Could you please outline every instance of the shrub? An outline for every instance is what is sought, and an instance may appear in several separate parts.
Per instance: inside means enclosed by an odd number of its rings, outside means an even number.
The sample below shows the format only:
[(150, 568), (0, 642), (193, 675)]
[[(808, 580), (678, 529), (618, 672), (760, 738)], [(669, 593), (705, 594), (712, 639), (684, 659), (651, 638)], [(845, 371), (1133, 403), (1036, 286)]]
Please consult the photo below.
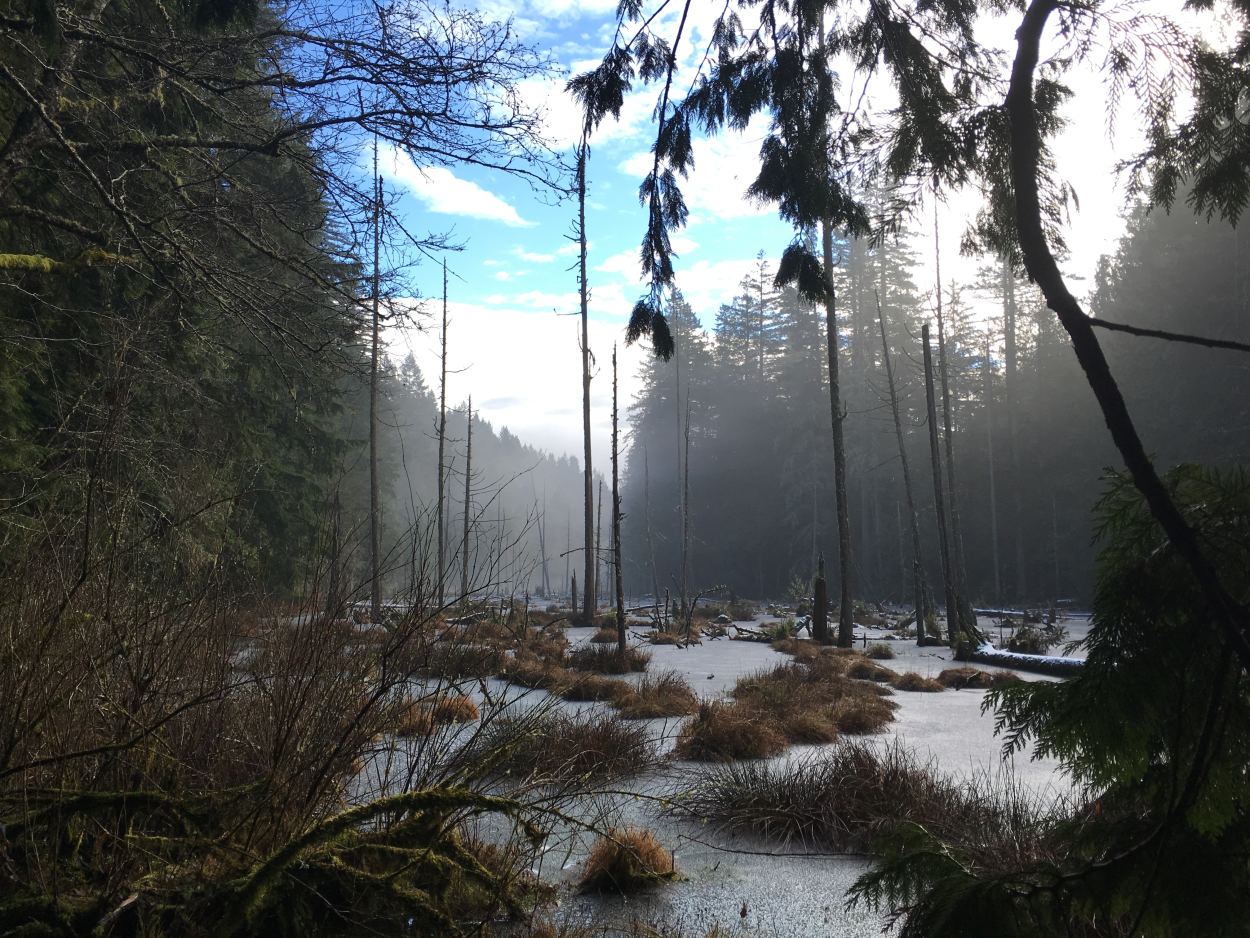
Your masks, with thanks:
[(1056, 623), (1043, 626), (1023, 625), (1016, 629), (1007, 643), (1007, 649), (1015, 653), (1042, 655), (1047, 654), (1051, 647), (1063, 643), (1067, 637), (1067, 631)]
[(568, 666), (573, 670), (612, 674), (619, 674), (645, 671), (650, 659), (650, 654), (633, 647), (627, 647), (623, 657), (616, 647), (591, 646), (576, 649), (568, 655)]
[(758, 607), (755, 603), (748, 600), (736, 599), (729, 603), (725, 613), (734, 621), (751, 621), (755, 619), (758, 613)]
[(768, 714), (754, 712), (744, 704), (716, 701), (701, 704), (698, 713), (682, 727), (673, 753), (680, 758), (696, 761), (722, 761), (767, 758), (778, 754), (786, 748), (786, 739)]
[(912, 692), (940, 692), (945, 690), (945, 685), (936, 680), (925, 677), (914, 671), (910, 671), (897, 676), (892, 682), (892, 686), (898, 690)]
[(686, 680), (676, 673), (670, 671), (652, 675), (645, 675), (631, 691), (629, 695), (620, 702), (620, 715), (627, 719), (648, 719), (666, 717), (686, 716), (695, 713), (699, 708), (699, 698)]
[(879, 643), (869, 646), (866, 650), (866, 655), (869, 659), (878, 660), (891, 660), (895, 658), (895, 653), (892, 647), (883, 643)]
[(618, 642), (618, 632), (614, 623), (613, 625), (600, 627), (591, 637), (589, 641), (595, 644), (614, 644)]
[(612, 829), (608, 835), (597, 839), (583, 867), (580, 885), (584, 891), (609, 891), (624, 894), (675, 878), (677, 874), (672, 854), (661, 845), (653, 833), (645, 828)]

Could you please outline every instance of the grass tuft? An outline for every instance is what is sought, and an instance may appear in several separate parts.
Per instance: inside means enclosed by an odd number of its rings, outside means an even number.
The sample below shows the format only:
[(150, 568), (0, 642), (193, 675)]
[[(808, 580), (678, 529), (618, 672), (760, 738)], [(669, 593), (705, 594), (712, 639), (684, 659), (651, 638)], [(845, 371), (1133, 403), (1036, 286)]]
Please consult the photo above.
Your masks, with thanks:
[(1021, 678), (1015, 672), (1007, 671), (990, 672), (966, 666), (943, 670), (936, 679), (945, 687), (956, 689), (985, 689), (1019, 682)]
[(648, 719), (691, 715), (699, 710), (699, 697), (685, 679), (675, 672), (669, 671), (643, 677), (628, 696), (619, 702), (621, 716), (627, 719)]
[(768, 714), (756, 711), (741, 703), (715, 701), (702, 704), (695, 716), (682, 727), (673, 753), (679, 758), (696, 761), (729, 761), (741, 759), (764, 759), (778, 754), (786, 748), (787, 740), (775, 722)]
[(909, 671), (897, 676), (892, 682), (892, 686), (897, 690), (911, 692), (940, 692), (946, 689), (942, 683), (931, 678), (927, 678), (914, 671)]
[(866, 649), (866, 655), (869, 659), (878, 660), (891, 660), (896, 657), (893, 649), (890, 645), (882, 643), (878, 643), (870, 646)]
[(490, 759), (488, 775), (539, 782), (602, 781), (629, 777), (645, 771), (659, 760), (655, 745), (644, 727), (624, 720), (615, 713), (602, 711), (576, 714), (553, 711), (536, 716), (527, 714), (495, 718), (462, 754), (462, 760), (471, 765), (483, 759)]
[(645, 671), (650, 660), (650, 654), (633, 647), (627, 647), (623, 657), (616, 647), (590, 646), (576, 649), (568, 655), (568, 667), (574, 670), (607, 674), (620, 674)]
[(661, 845), (653, 833), (647, 829), (628, 827), (609, 831), (608, 835), (597, 839), (584, 865), (580, 885), (584, 891), (627, 894), (678, 877), (672, 854)]

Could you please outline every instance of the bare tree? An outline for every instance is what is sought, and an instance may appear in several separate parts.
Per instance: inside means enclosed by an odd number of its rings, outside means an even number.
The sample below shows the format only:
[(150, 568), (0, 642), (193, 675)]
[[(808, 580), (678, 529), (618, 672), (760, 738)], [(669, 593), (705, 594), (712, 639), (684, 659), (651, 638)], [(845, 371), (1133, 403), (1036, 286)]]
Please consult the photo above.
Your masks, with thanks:
[(446, 544), (445, 492), (446, 484), (445, 457), (446, 427), (447, 342), (448, 308), (448, 285), (446, 259), (442, 264), (442, 318), (440, 334), (440, 368), (437, 473), (437, 602), (441, 606), (443, 601), (442, 592), (447, 571), (445, 552)]
[(381, 550), (380, 488), (378, 454), (379, 413), (380, 271), (380, 254), (382, 219), (382, 184), (378, 169), (378, 152), (375, 138), (373, 152), (374, 204), (373, 215), (373, 257), (371, 303), (372, 308), (370, 377), (369, 388), (369, 517), (370, 533), (370, 606), (371, 622), (381, 622), (381, 578), (380, 574)]
[(464, 495), (464, 512), (463, 525), (460, 597), (464, 601), (469, 595), (469, 557), (470, 527), (472, 511), (471, 485), (472, 479), (472, 399), (470, 394), (467, 405), (466, 412), (467, 435), (466, 440), (466, 457)]
[(585, 217), (587, 144), (584, 137), (577, 154), (577, 185), (578, 207), (577, 235), (578, 249), (578, 277), (581, 329), (580, 346), (582, 370), (582, 405), (584, 457), (584, 535), (585, 555), (584, 604), (580, 617), (587, 625), (593, 620), (597, 595), (595, 581), (597, 554), (594, 549), (595, 545), (591, 422), (590, 411), (591, 358), (588, 333), (588, 308), (589, 290), (587, 276), (587, 240)]
[(945, 595), (948, 641), (951, 647), (956, 646), (960, 620), (959, 605), (952, 565), (942, 471), (941, 452), (939, 443), (932, 356), (929, 335), (929, 327), (927, 323), (922, 328), (922, 339), (928, 430), (936, 512)]
[(890, 403), (901, 466), (911, 539), (913, 592), (918, 645), (924, 643), (928, 612), (925, 601), (925, 580), (919, 522), (913, 493), (910, 468), (902, 429), (900, 411), (883, 310), (878, 293), (876, 298), (884, 364), (886, 370)]
[(613, 376), (612, 437), (612, 537), (613, 563), (615, 574), (615, 595), (618, 638), (618, 650), (623, 656), (626, 650), (625, 606), (621, 538), (621, 526), (622, 518), (619, 479), (619, 444), (617, 350), (614, 344), (612, 359)]

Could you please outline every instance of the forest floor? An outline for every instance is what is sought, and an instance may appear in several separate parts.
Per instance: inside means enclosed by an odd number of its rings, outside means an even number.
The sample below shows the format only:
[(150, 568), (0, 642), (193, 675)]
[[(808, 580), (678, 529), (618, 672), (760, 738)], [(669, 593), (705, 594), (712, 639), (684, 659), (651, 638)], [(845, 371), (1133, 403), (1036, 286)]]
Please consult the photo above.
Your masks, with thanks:
[[(587, 817), (607, 818), (612, 825), (650, 828), (672, 853), (683, 879), (626, 897), (580, 894), (575, 883), (593, 837), (588, 832), (570, 829), (551, 839), (536, 871), (542, 880), (557, 887), (553, 917), (563, 924), (624, 933), (633, 921), (662, 925), (674, 935), (701, 937), (716, 929), (719, 936), (865, 936), (882, 934), (885, 917), (866, 908), (846, 908), (846, 891), (870, 864), (865, 855), (820, 853), (744, 835), (723, 832), (665, 813), (666, 799), (683, 786), (695, 785), (702, 766), (669, 758), (656, 770), (617, 786), (617, 791), (586, 806)], [(1048, 803), (1070, 789), (1054, 760), (1030, 759), (1027, 754), (1004, 757), (1002, 741), (994, 735), (994, 714), (981, 712), (984, 690), (953, 689), (940, 693), (898, 693), (891, 698), (899, 707), (886, 732), (867, 738), (879, 745), (902, 744), (942, 774), (965, 778), (989, 775), (995, 788), (1015, 784)], [(707, 701), (727, 698), (738, 678), (792, 660), (766, 643), (707, 638), (686, 648), (668, 645), (644, 646), (651, 654), (648, 673), (677, 672)], [(913, 641), (888, 642), (896, 657), (876, 662), (900, 673), (914, 671), (928, 678), (957, 665), (947, 647), (917, 647)], [(489, 679), (486, 691), (519, 707), (554, 705), (571, 713), (605, 708), (605, 704), (554, 701), (545, 693)], [(643, 721), (664, 756), (669, 754), (685, 717)], [(826, 746), (792, 746), (775, 761), (816, 758)], [(565, 629), (572, 648), (588, 643), (594, 628)], [(882, 640), (879, 633), (857, 629), (856, 648)], [(1063, 623), (1073, 639), (1084, 634), (1085, 620)], [(983, 618), (981, 627), (997, 638), (996, 623)], [(753, 625), (766, 627), (777, 619), (763, 615)], [(1020, 673), (1024, 680), (1054, 680), (1046, 677)], [(977, 665), (982, 671), (1000, 670), (991, 665)]]

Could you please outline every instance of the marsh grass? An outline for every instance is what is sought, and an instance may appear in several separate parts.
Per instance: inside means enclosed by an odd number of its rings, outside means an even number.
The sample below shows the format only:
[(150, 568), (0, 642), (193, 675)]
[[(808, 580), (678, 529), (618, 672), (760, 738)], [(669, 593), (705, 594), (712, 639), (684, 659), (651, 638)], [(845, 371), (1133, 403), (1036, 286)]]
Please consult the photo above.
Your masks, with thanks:
[(568, 667), (573, 670), (607, 674), (621, 674), (645, 671), (650, 661), (649, 653), (633, 647), (627, 647), (623, 656), (616, 647), (608, 647), (600, 645), (578, 648), (568, 654)]
[(827, 850), (873, 850), (883, 838), (909, 824), (921, 825), (963, 844), (973, 844), (986, 863), (1007, 853), (1032, 853), (1052, 847), (1047, 841), (1054, 819), (1070, 810), (1064, 801), (1047, 801), (1019, 785), (1011, 775), (976, 774), (969, 778), (956, 778), (940, 773), (932, 760), (926, 762), (897, 742), (883, 744), (844, 739), (808, 758), (778, 762), (729, 763), (692, 774), (674, 800), (674, 812), (726, 832), (751, 832), (782, 845)]
[(632, 687), (630, 693), (619, 701), (620, 715), (626, 719), (648, 719), (668, 717), (688, 716), (698, 711), (700, 704), (698, 696), (686, 680), (674, 671), (644, 675), (638, 683)]
[(644, 728), (609, 711), (598, 710), (578, 715), (550, 709), (540, 714), (504, 715), (493, 721), (475, 742), (466, 747), (461, 756), (462, 764), (470, 765), (477, 761), (488, 762), (491, 777), (539, 783), (566, 783), (574, 780), (597, 783), (630, 777), (646, 771), (659, 762), (656, 745)]
[(908, 671), (895, 677), (890, 686), (898, 690), (908, 692), (943, 692), (947, 687), (939, 681), (931, 678), (927, 678), (916, 672)]
[(678, 877), (674, 858), (650, 830), (634, 827), (613, 829), (595, 841), (584, 864), (579, 882), (581, 889), (587, 892), (609, 892), (629, 894)]
[(953, 689), (973, 689), (982, 690), (1017, 682), (1021, 680), (1015, 672), (1005, 671), (991, 672), (967, 666), (941, 670), (936, 680), (945, 687)]

